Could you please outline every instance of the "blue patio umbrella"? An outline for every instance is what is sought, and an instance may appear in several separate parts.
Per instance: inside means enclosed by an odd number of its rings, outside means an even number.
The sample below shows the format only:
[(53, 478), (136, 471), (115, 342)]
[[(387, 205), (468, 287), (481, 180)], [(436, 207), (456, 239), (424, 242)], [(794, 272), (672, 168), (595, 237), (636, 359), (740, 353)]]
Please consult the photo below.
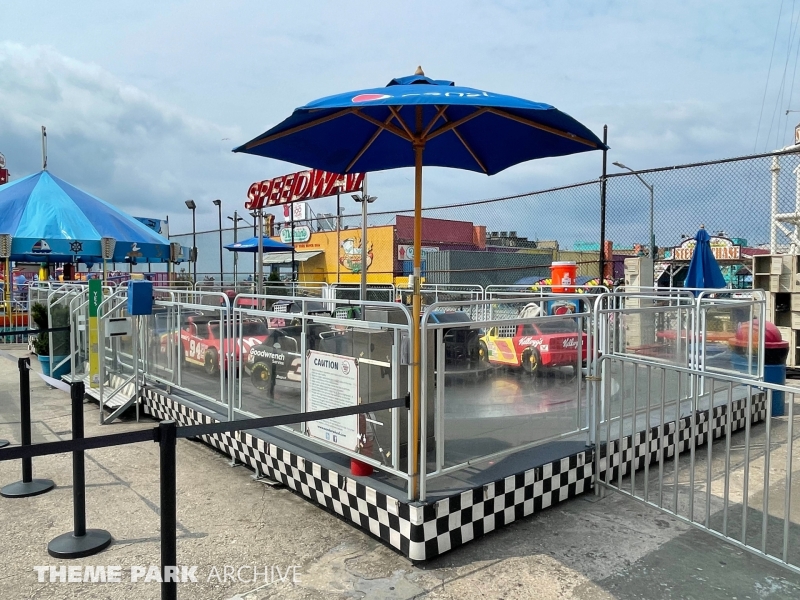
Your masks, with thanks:
[[(492, 175), (518, 163), (533, 159), (566, 155), (605, 148), (602, 142), (584, 125), (550, 105), (477, 89), (457, 86), (451, 81), (430, 79), (418, 68), (415, 75), (393, 79), (384, 87), (354, 91), (322, 98), (297, 109), (285, 120), (233, 151), (264, 156), (336, 173), (368, 172), (413, 166), (415, 170), (415, 206), (413, 299), (412, 318), (419, 320), (421, 312), (420, 281), (422, 215), (422, 169), (424, 165), (457, 168)], [(416, 470), (420, 419), (420, 330), (418, 324), (412, 330), (413, 359), (412, 418), (413, 423), (412, 462)], [(418, 479), (415, 470), (411, 486), (416, 490)]]
[[(259, 241), (259, 237), (253, 237), (231, 244), (224, 246), (227, 250), (237, 252), (246, 252), (255, 253), (258, 251)], [(266, 237), (262, 239), (262, 248), (265, 253), (273, 252), (292, 251), (292, 246), (275, 241), (270, 238)]]
[(725, 288), (727, 284), (722, 274), (719, 266), (712, 252), (709, 234), (702, 226), (695, 237), (696, 243), (684, 284), (685, 288), (697, 288), (718, 289)]
[[(10, 183), (0, 186), (0, 233), (12, 235), (11, 260), (17, 261), (61, 263), (66, 262), (94, 263), (102, 261), (101, 237), (113, 238), (116, 242), (111, 262), (168, 262), (170, 258), (170, 241), (119, 209), (83, 191), (46, 171), (42, 171)], [(188, 249), (182, 249), (180, 260), (188, 258)]]

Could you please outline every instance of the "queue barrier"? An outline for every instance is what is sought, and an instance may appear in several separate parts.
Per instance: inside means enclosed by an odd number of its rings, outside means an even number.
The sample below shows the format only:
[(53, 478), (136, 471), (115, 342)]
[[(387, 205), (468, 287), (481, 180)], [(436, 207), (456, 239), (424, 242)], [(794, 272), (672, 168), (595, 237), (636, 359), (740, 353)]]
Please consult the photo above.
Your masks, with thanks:
[[(176, 480), (177, 440), (207, 435), (278, 426), (362, 414), (375, 410), (410, 409), (410, 396), (361, 405), (342, 408), (180, 427), (173, 421), (163, 421), (156, 427), (141, 430), (84, 438), (83, 433), (83, 382), (78, 381), (71, 385), (73, 421), (73, 439), (69, 440), (28, 445), (12, 446), (0, 449), (0, 462), (12, 460), (30, 460), (34, 457), (71, 452), (73, 456), (75, 532), (64, 534), (53, 540), (47, 549), (51, 555), (61, 558), (79, 558), (97, 553), (110, 545), (112, 536), (103, 530), (86, 530), (85, 525), (85, 477), (83, 455), (84, 450), (119, 446), (149, 441), (159, 443), (161, 559), (161, 600), (177, 600), (177, 485)], [(93, 551), (53, 554), (50, 548), (61, 548), (65, 538), (77, 538), (78, 542), (72, 542), (73, 550), (84, 539)], [(108, 541), (104, 544), (104, 534), (108, 534)]]

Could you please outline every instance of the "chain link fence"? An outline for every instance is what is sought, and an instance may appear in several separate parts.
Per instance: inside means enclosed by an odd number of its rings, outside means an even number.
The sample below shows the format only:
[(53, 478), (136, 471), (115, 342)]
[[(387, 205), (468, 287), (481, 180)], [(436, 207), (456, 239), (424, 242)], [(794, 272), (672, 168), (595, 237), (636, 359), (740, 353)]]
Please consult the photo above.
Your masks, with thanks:
[[(651, 188), (653, 232), (659, 260), (664, 259), (664, 249), (675, 247), (704, 225), (710, 234), (730, 238), (743, 247), (769, 249), (772, 202), (779, 213), (798, 213), (800, 153), (789, 151), (637, 171), (617, 172), (610, 159), (606, 190), (606, 240), (613, 242), (615, 279), (621, 277), (623, 257), (650, 253)], [(468, 285), (506, 285), (548, 276), (550, 262), (557, 260), (576, 261), (579, 277), (591, 278), (599, 276), (601, 183), (599, 179), (512, 196), (423, 208), (423, 218), (430, 220), (423, 230), (423, 245), (433, 249), (423, 256), (426, 281), (433, 284)], [(379, 265), (375, 258), (369, 269), (370, 277), (382, 275), (396, 279), (408, 275), (410, 260), (403, 260), (402, 250), (413, 243), (412, 210), (385, 211), (378, 202), (370, 206), (369, 227), (393, 227), (392, 259)], [(198, 280), (220, 277), (220, 252), (223, 260), (222, 281), (233, 280), (234, 253), (219, 248), (219, 230), (197, 232), (198, 260)], [(322, 250), (336, 254), (339, 263), (345, 240), (360, 245), (361, 214), (344, 213), (338, 218), (339, 236)], [(296, 227), (307, 226), (312, 233), (336, 231), (337, 220), (334, 214), (313, 215), (311, 219), (295, 222)], [(253, 254), (240, 253), (237, 260), (237, 280), (253, 275), (255, 263)], [(331, 283), (352, 272), (328, 267), (315, 269), (314, 277)], [(779, 251), (791, 251), (789, 235), (779, 229), (775, 240)], [(252, 225), (240, 225), (237, 234), (239, 240), (255, 235)], [(191, 247), (192, 233), (171, 236), (172, 240)], [(234, 229), (223, 229), (223, 244), (233, 243)], [(283, 215), (275, 211), (274, 235), (281, 231)], [(373, 246), (369, 249), (374, 255), (388, 250)], [(288, 265), (283, 265), (283, 276), (287, 275)], [(784, 230), (791, 234), (793, 224)], [(741, 263), (749, 267), (749, 258)]]

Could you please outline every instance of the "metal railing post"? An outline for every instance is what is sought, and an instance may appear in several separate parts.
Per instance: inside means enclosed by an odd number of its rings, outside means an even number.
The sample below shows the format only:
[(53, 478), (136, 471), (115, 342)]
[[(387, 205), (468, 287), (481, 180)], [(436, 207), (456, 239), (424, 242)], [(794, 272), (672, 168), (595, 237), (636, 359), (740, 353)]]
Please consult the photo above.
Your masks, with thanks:
[(161, 535), (161, 573), (162, 577), (161, 596), (162, 600), (177, 600), (177, 539), (176, 462), (177, 427), (175, 421), (164, 421), (159, 424), (160, 483), (160, 501), (161, 513), (160, 517)]
[[(112, 541), (112, 536), (108, 531), (97, 529), (86, 529), (85, 457), (83, 449), (73, 451), (73, 504), (74, 530), (61, 535), (53, 539), (48, 545), (48, 553), (55, 558), (68, 559), (82, 558), (96, 554), (108, 547)], [(72, 415), (72, 440), (84, 440), (84, 424), (83, 403), (85, 392), (85, 387), (83, 381), (72, 382), (70, 388)]]
[[(52, 489), (55, 485), (53, 481), (48, 479), (32, 479), (32, 461), (31, 457), (21, 458), (22, 468), (22, 480), (5, 486), (0, 491), (0, 496), (11, 498), (22, 498), (42, 494)], [(20, 430), (21, 446), (31, 446), (30, 368), (30, 358), (18, 358), (18, 366), (20, 374)]]

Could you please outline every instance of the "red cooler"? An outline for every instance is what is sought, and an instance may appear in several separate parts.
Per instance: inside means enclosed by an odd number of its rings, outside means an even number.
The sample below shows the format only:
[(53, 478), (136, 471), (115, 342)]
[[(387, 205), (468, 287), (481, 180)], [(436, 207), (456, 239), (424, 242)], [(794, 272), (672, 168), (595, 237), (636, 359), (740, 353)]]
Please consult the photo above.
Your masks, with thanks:
[(570, 293), (575, 291), (574, 286), (577, 286), (577, 264), (573, 261), (556, 261), (551, 264), (551, 271), (552, 291), (555, 293)]

